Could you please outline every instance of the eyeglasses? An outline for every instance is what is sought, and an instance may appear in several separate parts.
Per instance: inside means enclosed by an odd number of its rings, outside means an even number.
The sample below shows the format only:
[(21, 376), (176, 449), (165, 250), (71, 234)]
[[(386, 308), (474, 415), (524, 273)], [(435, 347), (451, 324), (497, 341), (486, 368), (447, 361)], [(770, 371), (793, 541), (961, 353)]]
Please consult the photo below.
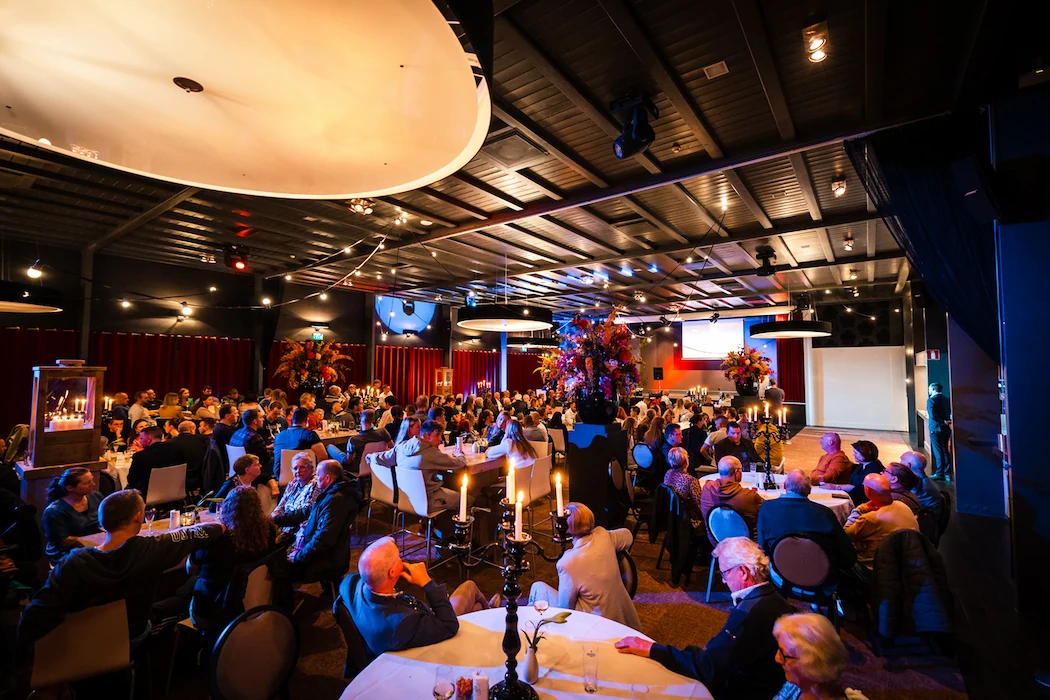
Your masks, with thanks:
[(790, 660), (796, 660), (800, 657), (790, 655), (784, 652), (783, 649), (778, 646), (778, 653), (785, 661)]
[(723, 583), (727, 583), (727, 575), (734, 570), (738, 568), (743, 565), (738, 565), (728, 569), (724, 571), (720, 571), (721, 579)]

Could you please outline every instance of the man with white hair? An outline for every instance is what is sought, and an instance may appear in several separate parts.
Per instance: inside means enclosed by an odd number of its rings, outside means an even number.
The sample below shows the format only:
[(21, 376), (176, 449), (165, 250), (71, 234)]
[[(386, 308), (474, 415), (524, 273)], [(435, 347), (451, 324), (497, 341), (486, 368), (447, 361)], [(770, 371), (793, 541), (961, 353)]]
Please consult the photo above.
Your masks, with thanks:
[(759, 513), (757, 527), (757, 542), (768, 555), (772, 556), (776, 544), (785, 536), (791, 534), (803, 535), (818, 543), (827, 554), (831, 562), (832, 572), (847, 571), (855, 564), (857, 557), (856, 551), (835, 515), (830, 508), (809, 499), (812, 487), (811, 478), (798, 468), (788, 473), (784, 484), (785, 492), (781, 497), (765, 503)]
[[(340, 585), (340, 595), (371, 653), (377, 656), (383, 653), (434, 644), (455, 636), (459, 628), (457, 615), (488, 608), (489, 604), (473, 581), (469, 580), (460, 585), (450, 598), (441, 586), (432, 580), (424, 562), (408, 563), (402, 561), (395, 541), (389, 536), (374, 542), (365, 549), (359, 560), (359, 572), (345, 577)], [(421, 587), (427, 600), (426, 604), (407, 594), (397, 591), (395, 587), (401, 578), (411, 585)]]
[(936, 519), (939, 523), (944, 504), (943, 497), (938, 486), (926, 473), (927, 461), (925, 456), (920, 453), (908, 450), (901, 455), (900, 462), (909, 467), (918, 480), (917, 485), (910, 491), (918, 500), (922, 511), (931, 511)]
[[(709, 519), (711, 511), (717, 507), (727, 507), (741, 515), (747, 524), (751, 533), (755, 533), (759, 511), (763, 504), (763, 500), (757, 492), (757, 487), (745, 488), (741, 485), (743, 469), (740, 460), (732, 456), (727, 456), (718, 461), (718, 479), (705, 482), (701, 494), (700, 508), (705, 522)], [(708, 537), (712, 545), (718, 544), (713, 534), (708, 530)]]
[(777, 619), (795, 611), (769, 582), (769, 560), (759, 547), (747, 537), (726, 538), (715, 549), (722, 578), (732, 592), (733, 607), (725, 626), (705, 647), (692, 646), (682, 649), (655, 643), (633, 636), (615, 642), (618, 651), (655, 659), (670, 670), (700, 680), (716, 698), (772, 698), (784, 684), (784, 670), (776, 663), (777, 647), (772, 631)]

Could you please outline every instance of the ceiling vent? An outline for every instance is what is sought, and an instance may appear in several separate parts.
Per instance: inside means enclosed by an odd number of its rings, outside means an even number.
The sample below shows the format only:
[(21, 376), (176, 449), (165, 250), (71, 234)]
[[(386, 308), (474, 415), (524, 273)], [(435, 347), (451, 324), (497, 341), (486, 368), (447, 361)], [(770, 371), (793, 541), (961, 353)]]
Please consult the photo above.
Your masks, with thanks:
[(484, 154), (505, 168), (511, 170), (518, 170), (536, 165), (546, 160), (548, 156), (545, 152), (517, 133), (513, 132), (486, 144), (481, 150)]
[(703, 68), (705, 75), (709, 80), (717, 78), (727, 74), (729, 71), (728, 66), (724, 60), (717, 63), (712, 64)]

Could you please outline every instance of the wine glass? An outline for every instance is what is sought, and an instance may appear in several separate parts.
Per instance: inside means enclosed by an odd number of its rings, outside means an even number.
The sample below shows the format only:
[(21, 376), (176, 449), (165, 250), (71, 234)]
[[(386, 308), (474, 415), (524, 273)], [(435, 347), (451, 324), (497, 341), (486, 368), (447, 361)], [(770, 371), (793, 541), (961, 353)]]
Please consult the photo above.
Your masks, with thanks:
[(156, 516), (156, 510), (152, 508), (145, 510), (145, 519), (147, 523), (148, 529), (148, 533), (152, 533), (152, 524)]
[(453, 671), (451, 666), (439, 666), (435, 672), (435, 679), (433, 689), (433, 696), (435, 700), (449, 700), (455, 694), (455, 684), (453, 676)]
[(548, 601), (542, 599), (538, 599), (533, 602), (533, 606), (536, 611), (541, 615), (548, 609), (550, 605)]

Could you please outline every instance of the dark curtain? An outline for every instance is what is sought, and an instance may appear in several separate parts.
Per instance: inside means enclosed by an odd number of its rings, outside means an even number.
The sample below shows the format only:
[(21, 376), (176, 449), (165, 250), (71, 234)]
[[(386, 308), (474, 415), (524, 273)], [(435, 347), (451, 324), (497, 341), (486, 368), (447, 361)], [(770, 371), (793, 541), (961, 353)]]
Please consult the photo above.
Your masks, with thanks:
[[(32, 403), (33, 366), (54, 366), (58, 359), (76, 359), (78, 351), (77, 331), (64, 330), (10, 327), (0, 329), (0, 345), (3, 349), (3, 366), (8, 378), (5, 389), (5, 400), (0, 403), (0, 437), (6, 438), (13, 426), (19, 423), (29, 423)], [(108, 392), (108, 373), (102, 389)]]
[[(353, 358), (352, 362), (348, 362), (347, 378), (339, 381), (339, 385), (345, 389), (351, 382), (362, 388), (370, 374), (367, 366), (366, 346), (362, 344), (354, 344), (338, 343), (335, 344), (340, 352)], [(271, 374), (278, 368), (280, 356), (288, 349), (285, 341), (275, 341), (271, 344), (267, 362), (267, 372), (264, 376), (264, 384), (269, 387), (283, 390), (288, 393), (290, 399), (297, 400), (298, 391), (288, 389), (286, 378), (276, 377)]]
[(806, 402), (805, 370), (804, 365), (804, 349), (803, 340), (798, 338), (792, 339), (781, 338), (776, 340), (777, 383), (785, 393), (785, 401), (798, 402)]
[(130, 398), (135, 391), (153, 388), (161, 396), (170, 391), (177, 391), (182, 387), (188, 388), (193, 396), (197, 396), (205, 384), (213, 386), (216, 395), (221, 396), (233, 387), (244, 393), (249, 390), (252, 354), (252, 343), (251, 339), (208, 336), (185, 336), (153, 334), (93, 332), (91, 336), (89, 364), (107, 367), (105, 378), (105, 393), (110, 396), (119, 391), (127, 392)]
[(436, 370), (443, 365), (444, 351), (437, 348), (428, 348), (389, 346), (377, 346), (374, 377), (383, 383), (391, 385), (393, 394), (401, 404), (412, 402), (420, 395), (425, 394), (429, 396), (435, 387)]
[(461, 393), (465, 396), (471, 394), (478, 394), (478, 381), (487, 381), (494, 390), (500, 388), (500, 356), (498, 352), (479, 350), (454, 350), (453, 355), (453, 381), (454, 393)]
[(846, 142), (846, 150), (869, 195), (912, 265), (917, 269), (927, 287), (949, 314), (990, 357), (998, 361), (999, 353), (994, 237), (992, 224), (976, 222), (968, 212), (962, 191), (953, 174), (953, 165), (975, 156), (978, 162), (985, 161), (987, 121), (975, 115), (942, 117)]
[(534, 371), (540, 366), (542, 352), (509, 352), (508, 357), (508, 382), (510, 390), (524, 392), (530, 389), (538, 389), (542, 383), (540, 375)]

